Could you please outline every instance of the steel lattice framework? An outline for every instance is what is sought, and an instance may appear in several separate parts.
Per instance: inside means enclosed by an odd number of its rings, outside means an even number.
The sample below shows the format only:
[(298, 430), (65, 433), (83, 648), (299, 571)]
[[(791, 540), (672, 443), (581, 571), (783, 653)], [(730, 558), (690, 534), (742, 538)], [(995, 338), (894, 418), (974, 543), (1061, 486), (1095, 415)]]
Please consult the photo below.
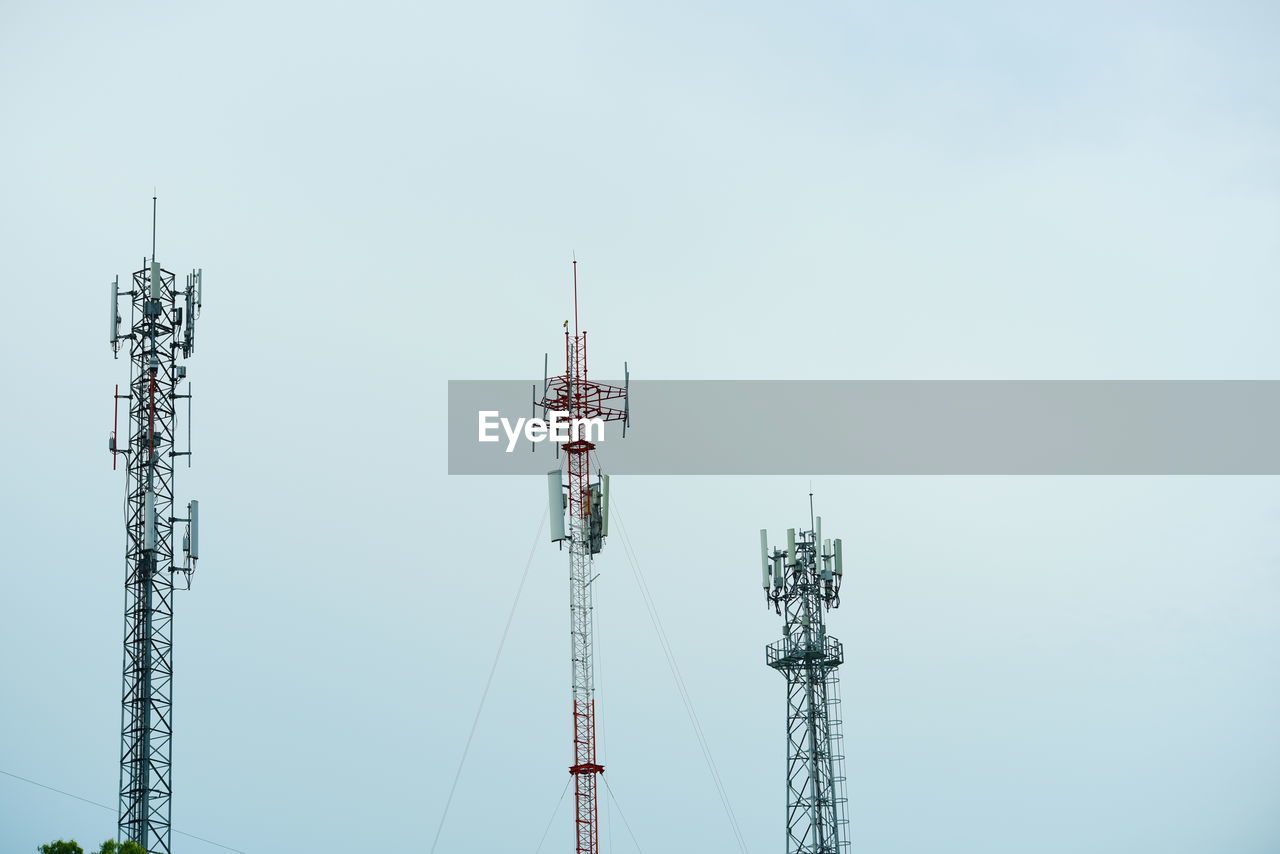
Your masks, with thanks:
[(837, 668), (843, 661), (842, 643), (826, 633), (824, 610), (838, 606), (842, 573), (842, 541), (821, 541), (821, 517), (811, 531), (788, 530), (788, 549), (769, 551), (766, 531), (761, 530), (762, 580), (767, 600), (784, 619), (784, 638), (766, 647), (766, 662), (787, 680), (787, 854), (842, 854), (848, 850), (847, 825)]
[[(109, 447), (114, 455), (124, 455), (126, 473), (126, 581), (118, 831), (120, 839), (136, 841), (150, 854), (169, 854), (172, 783), (172, 646), (174, 575), (188, 587), (198, 554), (198, 503), (192, 500), (184, 517), (175, 516), (174, 473), (176, 459), (191, 453), (175, 448), (176, 402), (191, 395), (178, 392), (187, 370), (176, 361), (192, 353), (194, 322), (200, 303), (201, 275), (198, 270), (188, 276), (186, 290), (178, 290), (174, 275), (155, 262), (154, 257), (132, 276), (132, 289), (121, 294), (113, 283), (111, 343), (117, 354), (122, 341), (129, 341), (131, 377), (127, 395), (115, 392), (116, 401), (128, 400), (127, 443), (122, 446), (113, 430)], [(175, 566), (174, 524), (187, 523), (183, 538), (184, 566)], [(131, 298), (130, 332), (120, 335), (119, 299)]]
[[(563, 445), (566, 460), (568, 495), (570, 574), (569, 583), (572, 680), (573, 763), (569, 769), (575, 784), (575, 854), (597, 854), (599, 847), (599, 819), (596, 776), (605, 770), (597, 760), (594, 666), (592, 654), (593, 624), (592, 572), (593, 559), (607, 533), (607, 496), (599, 485), (590, 483), (590, 453), (596, 445), (576, 433)], [(574, 328), (572, 337), (565, 322), (565, 374), (546, 380), (540, 405), (545, 412), (567, 413), (570, 419), (627, 422), (627, 388), (592, 382), (588, 377), (586, 332), (578, 329), (577, 292), (577, 268), (574, 260)]]

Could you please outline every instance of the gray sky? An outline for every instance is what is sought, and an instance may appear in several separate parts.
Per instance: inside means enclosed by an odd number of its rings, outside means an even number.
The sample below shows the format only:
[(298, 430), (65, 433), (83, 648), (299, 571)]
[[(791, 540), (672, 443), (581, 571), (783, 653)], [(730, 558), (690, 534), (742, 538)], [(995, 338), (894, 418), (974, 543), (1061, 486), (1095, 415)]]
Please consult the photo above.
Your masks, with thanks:
[[(112, 385), (128, 378), (103, 341), (109, 280), (135, 270), (148, 250), (151, 187), (160, 188), (159, 260), (175, 271), (204, 267), (206, 303), (194, 360), (196, 467), (178, 472), (178, 497), (202, 499), (202, 559), (195, 590), (178, 599), (174, 827), (256, 853), (428, 847), (542, 511), (544, 485), (531, 479), (446, 477), (445, 381), (535, 377), (568, 315), (568, 257), (579, 253), (594, 369), (653, 379), (1280, 379), (1277, 11), (1267, 3), (653, 4), (59, 4), (9, 3), (0, 32), (0, 220), (9, 322), (0, 343), (5, 464), (0, 769), (113, 804), (117, 779), (123, 551), (121, 480), (105, 450)], [(1037, 852), (1259, 854), (1279, 848), (1280, 484), (1273, 478), (916, 478), (815, 479), (825, 530), (846, 540), (851, 589), (829, 624), (849, 652), (843, 675), (854, 851), (877, 854)], [(762, 659), (781, 627), (756, 588), (756, 531), (804, 521), (808, 478), (625, 478), (612, 486), (752, 853), (782, 848), (783, 684)], [(550, 816), (569, 764), (566, 558), (541, 541), (438, 851), (532, 852)], [(616, 535), (599, 562), (601, 720), (608, 779), (646, 853), (735, 848)], [(60, 835), (98, 842), (115, 828), (108, 812), (0, 776), (0, 849), (21, 853)], [(543, 851), (567, 851), (570, 821), (563, 804)], [(609, 806), (605, 851), (635, 850)], [(183, 854), (218, 850), (178, 837)]]

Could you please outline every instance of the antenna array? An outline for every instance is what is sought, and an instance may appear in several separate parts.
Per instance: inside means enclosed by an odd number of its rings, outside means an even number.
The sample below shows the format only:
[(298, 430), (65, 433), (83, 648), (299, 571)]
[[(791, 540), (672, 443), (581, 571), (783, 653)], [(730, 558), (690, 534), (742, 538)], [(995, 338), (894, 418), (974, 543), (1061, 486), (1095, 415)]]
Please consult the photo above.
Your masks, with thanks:
[[(597, 760), (596, 720), (593, 651), (593, 624), (592, 565), (608, 534), (609, 477), (603, 475), (595, 482), (591, 482), (590, 453), (596, 445), (577, 435), (564, 445), (567, 490), (559, 468), (547, 473), (552, 541), (569, 542), (570, 566), (570, 634), (571, 638), (574, 764), (569, 769), (575, 783), (575, 854), (596, 854), (599, 850), (599, 818), (596, 777), (605, 770)], [(544, 419), (548, 412), (566, 413), (572, 419), (620, 422), (625, 426), (629, 419), (628, 384), (621, 387), (594, 382), (588, 378), (586, 332), (578, 330), (576, 259), (574, 263), (574, 326), (572, 337), (565, 321), (565, 374), (544, 380), (543, 396), (534, 403), (542, 408)]]
[(769, 549), (767, 530), (760, 530), (762, 584), (767, 602), (784, 618), (784, 638), (766, 647), (766, 663), (783, 675), (787, 683), (787, 854), (841, 854), (848, 850), (847, 825), (837, 667), (844, 661), (842, 643), (826, 633), (824, 610), (837, 607), (843, 574), (842, 540), (822, 540), (822, 517), (817, 517), (811, 530), (788, 529), (786, 549)]
[[(177, 364), (194, 353), (195, 322), (202, 308), (202, 272), (197, 269), (186, 277), (185, 289), (178, 289), (175, 276), (155, 259), (153, 218), (153, 257), (133, 273), (131, 290), (121, 292), (118, 277), (111, 284), (110, 346), (117, 357), (127, 341), (131, 376), (126, 395), (115, 391), (116, 421), (107, 444), (114, 460), (124, 458), (126, 477), (126, 589), (118, 830), (121, 841), (134, 840), (151, 854), (170, 854), (172, 705), (172, 631), (175, 579), (188, 589), (199, 557), (199, 504), (194, 499), (186, 505), (184, 516), (174, 503), (175, 461), (184, 456), (190, 466), (190, 386), (185, 365)], [(187, 445), (182, 451), (175, 446), (177, 401), (187, 400)], [(127, 424), (124, 438), (117, 436), (120, 400), (126, 402)], [(175, 527), (181, 523), (182, 565), (175, 564)], [(128, 299), (129, 330), (122, 333), (121, 297)]]

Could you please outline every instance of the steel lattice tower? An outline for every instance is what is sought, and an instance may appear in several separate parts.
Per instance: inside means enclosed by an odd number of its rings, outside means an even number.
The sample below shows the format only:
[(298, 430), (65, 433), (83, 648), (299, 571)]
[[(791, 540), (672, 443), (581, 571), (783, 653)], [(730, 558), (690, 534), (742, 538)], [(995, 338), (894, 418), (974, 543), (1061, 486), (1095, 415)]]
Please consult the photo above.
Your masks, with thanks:
[(766, 647), (766, 662), (787, 680), (787, 854), (841, 854), (848, 850), (847, 825), (837, 668), (843, 661), (842, 643), (826, 633), (824, 610), (839, 606), (839, 591), (843, 575), (841, 539), (822, 541), (820, 516), (808, 531), (787, 530), (787, 550), (769, 550), (767, 530), (761, 530), (762, 583), (767, 600), (784, 619), (784, 638)]
[[(608, 531), (608, 477), (603, 475), (597, 483), (590, 483), (590, 453), (596, 446), (578, 431), (564, 445), (567, 474), (567, 503), (561, 496), (560, 469), (550, 472), (553, 540), (569, 542), (570, 623), (572, 678), (573, 763), (569, 769), (575, 784), (575, 854), (597, 854), (599, 847), (599, 819), (596, 776), (605, 770), (597, 761), (596, 716), (594, 693), (592, 570), (594, 555), (600, 551)], [(545, 380), (540, 405), (545, 413), (554, 412), (576, 420), (619, 421), (625, 425), (629, 419), (628, 388), (592, 382), (588, 379), (586, 331), (579, 331), (577, 300), (577, 261), (573, 262), (574, 296), (574, 325), (572, 337), (565, 322), (565, 374)], [(568, 511), (568, 533), (562, 522), (565, 505)]]
[[(172, 636), (175, 575), (188, 588), (198, 557), (198, 501), (189, 502), (186, 516), (175, 516), (174, 478), (176, 458), (190, 455), (190, 387), (180, 393), (187, 369), (176, 361), (191, 355), (194, 348), (194, 323), (201, 306), (201, 271), (187, 275), (185, 290), (178, 290), (175, 276), (155, 260), (154, 219), (152, 257), (132, 276), (132, 290), (120, 293), (118, 279), (112, 284), (111, 343), (115, 355), (127, 339), (131, 366), (128, 394), (115, 393), (117, 408), (120, 400), (127, 401), (127, 442), (121, 445), (114, 428), (108, 445), (114, 457), (124, 455), (126, 476), (126, 582), (118, 832), (120, 841), (133, 840), (151, 854), (170, 853), (172, 708)], [(187, 450), (175, 448), (177, 401), (188, 400)], [(186, 523), (182, 544), (185, 557), (182, 567), (175, 565), (174, 523)], [(131, 306), (129, 333), (120, 335), (119, 299), (128, 296)]]

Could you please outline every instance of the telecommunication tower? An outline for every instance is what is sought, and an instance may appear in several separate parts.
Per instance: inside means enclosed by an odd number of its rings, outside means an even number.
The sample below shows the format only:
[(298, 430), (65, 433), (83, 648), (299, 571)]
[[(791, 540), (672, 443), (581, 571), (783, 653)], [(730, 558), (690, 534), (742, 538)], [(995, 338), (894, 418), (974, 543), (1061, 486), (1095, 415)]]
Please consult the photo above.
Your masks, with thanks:
[(544, 413), (555, 412), (585, 426), (571, 429), (570, 441), (563, 443), (568, 490), (558, 468), (548, 473), (548, 481), (552, 542), (569, 542), (570, 627), (572, 670), (572, 703), (573, 763), (569, 769), (575, 784), (575, 854), (597, 854), (599, 847), (599, 819), (596, 776), (605, 770), (597, 761), (594, 687), (592, 565), (608, 534), (609, 477), (601, 474), (598, 481), (591, 483), (590, 454), (595, 447), (585, 422), (621, 422), (624, 429), (629, 422), (629, 375), (624, 363), (624, 385), (620, 387), (589, 381), (587, 363), (587, 333), (578, 329), (577, 261), (573, 261), (574, 312), (572, 337), (565, 321), (565, 374), (545, 379), (541, 399), (534, 402)]
[[(123, 456), (126, 476), (126, 582), (118, 833), (121, 841), (133, 840), (151, 854), (170, 854), (172, 706), (172, 633), (175, 580), (188, 590), (199, 554), (199, 502), (190, 500), (183, 516), (177, 515), (174, 494), (175, 462), (185, 456), (190, 466), (190, 383), (181, 391), (188, 370), (177, 361), (193, 355), (195, 321), (202, 307), (202, 272), (197, 269), (186, 277), (186, 288), (179, 291), (174, 273), (162, 268), (155, 255), (155, 201), (153, 197), (152, 254), (132, 276), (132, 289), (121, 292), (118, 276), (111, 286), (110, 345), (116, 357), (127, 340), (131, 366), (128, 393), (114, 392), (116, 417), (108, 444), (114, 461)], [(187, 400), (186, 450), (175, 447), (178, 400)], [(183, 565), (175, 565), (175, 523), (182, 523)], [(118, 438), (119, 401), (127, 401), (127, 435)], [(120, 297), (128, 298), (130, 313), (128, 332), (121, 334)]]
[(787, 549), (769, 549), (767, 530), (760, 530), (762, 581), (766, 600), (784, 620), (784, 637), (766, 647), (766, 662), (787, 680), (787, 796), (786, 819), (787, 854), (842, 854), (848, 850), (847, 825), (837, 668), (843, 661), (842, 643), (826, 633), (824, 610), (838, 606), (843, 571), (841, 539), (823, 540), (821, 517), (813, 518), (811, 509), (811, 530), (787, 529)]

